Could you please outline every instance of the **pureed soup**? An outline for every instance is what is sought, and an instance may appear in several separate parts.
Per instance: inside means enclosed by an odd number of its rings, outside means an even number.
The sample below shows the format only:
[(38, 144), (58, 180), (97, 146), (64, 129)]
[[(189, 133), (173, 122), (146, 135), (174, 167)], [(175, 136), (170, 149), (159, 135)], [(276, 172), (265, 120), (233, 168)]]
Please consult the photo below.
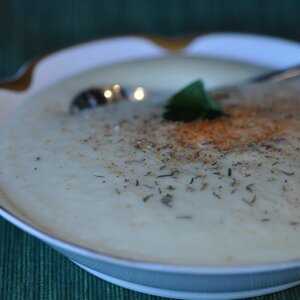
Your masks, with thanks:
[(78, 77), (34, 96), (21, 107), (1, 129), (1, 143), (0, 148), (1, 164), (0, 177), (1, 191), (7, 195), (13, 205), (36, 226), (57, 237), (85, 247), (123, 258), (153, 262), (192, 265), (234, 265), (267, 263), (300, 258), (299, 140), (300, 136), (299, 103), (299, 88), (287, 85), (270, 85), (245, 87), (216, 99), (224, 106), (228, 117), (211, 120), (197, 120), (188, 123), (164, 121), (162, 117), (166, 100), (158, 97), (134, 103), (124, 101), (95, 108), (73, 115), (68, 112), (74, 93), (74, 88), (81, 79)]

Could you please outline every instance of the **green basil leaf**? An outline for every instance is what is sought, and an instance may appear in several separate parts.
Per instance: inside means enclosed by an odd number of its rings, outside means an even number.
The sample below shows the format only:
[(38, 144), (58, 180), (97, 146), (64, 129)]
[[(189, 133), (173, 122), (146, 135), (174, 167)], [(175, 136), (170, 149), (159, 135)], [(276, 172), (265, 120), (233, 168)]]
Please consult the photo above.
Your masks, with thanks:
[(214, 119), (223, 116), (223, 108), (219, 104), (215, 103), (211, 97), (206, 91), (203, 83), (201, 80), (197, 80), (186, 87), (171, 97), (168, 102), (165, 113), (163, 115), (164, 120), (178, 121), (182, 121), (187, 122), (192, 121), (196, 119)]

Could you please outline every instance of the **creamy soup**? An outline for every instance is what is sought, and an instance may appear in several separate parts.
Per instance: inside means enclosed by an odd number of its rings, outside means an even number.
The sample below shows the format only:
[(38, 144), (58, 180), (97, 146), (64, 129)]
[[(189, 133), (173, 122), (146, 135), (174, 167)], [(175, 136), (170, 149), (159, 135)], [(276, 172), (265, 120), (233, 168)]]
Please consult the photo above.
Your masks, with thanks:
[(74, 95), (88, 85), (87, 79), (79, 76), (33, 96), (21, 107), (1, 129), (0, 164), (0, 188), (16, 209), (36, 226), (57, 237), (85, 247), (123, 258), (145, 261), (191, 265), (233, 265), (267, 263), (300, 258), (300, 176), (299, 141), (300, 137), (299, 98), (300, 88), (283, 85), (277, 87), (272, 85), (245, 87), (217, 98), (230, 117), (209, 121), (197, 120), (189, 123), (167, 122), (162, 119), (166, 99), (158, 96), (137, 102), (125, 101), (83, 111), (75, 115), (69, 114), (69, 106)]

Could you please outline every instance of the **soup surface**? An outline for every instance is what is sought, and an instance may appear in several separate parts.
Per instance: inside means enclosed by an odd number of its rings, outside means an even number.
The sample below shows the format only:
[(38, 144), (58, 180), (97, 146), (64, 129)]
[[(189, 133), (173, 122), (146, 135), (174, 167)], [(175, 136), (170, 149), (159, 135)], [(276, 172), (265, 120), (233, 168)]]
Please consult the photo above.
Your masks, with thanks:
[(0, 188), (17, 211), (41, 229), (64, 240), (105, 253), (134, 260), (191, 265), (233, 265), (267, 263), (300, 258), (300, 149), (299, 89), (294, 85), (282, 85), (247, 86), (217, 98), (230, 117), (210, 121), (197, 120), (190, 123), (168, 122), (162, 119), (166, 98), (152, 97), (140, 102), (121, 102), (83, 111), (75, 115), (69, 114), (69, 106), (74, 95), (89, 85), (86, 78), (78, 76), (32, 96), (1, 128), (0, 164)]

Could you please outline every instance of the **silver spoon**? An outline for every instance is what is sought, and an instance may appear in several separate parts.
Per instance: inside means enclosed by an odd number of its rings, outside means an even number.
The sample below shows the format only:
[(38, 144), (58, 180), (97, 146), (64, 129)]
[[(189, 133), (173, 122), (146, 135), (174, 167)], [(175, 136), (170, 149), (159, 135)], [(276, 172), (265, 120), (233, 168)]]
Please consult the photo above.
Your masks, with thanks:
[[(76, 95), (71, 103), (70, 108), (70, 112), (73, 114), (77, 113), (85, 109), (92, 108), (102, 105), (123, 100), (142, 101), (151, 93), (152, 94), (157, 93), (162, 94), (154, 91), (148, 91), (142, 87), (135, 87), (133, 88), (121, 86), (119, 84), (115, 84), (111, 86), (106, 86), (92, 87), (85, 90)], [(253, 83), (272, 82), (279, 82), (294, 78), (300, 76), (300, 65), (296, 65), (291, 67), (279, 70), (269, 72), (249, 79), (241, 84)], [(224, 87), (219, 90), (223, 92), (226, 89), (238, 86), (238, 85), (230, 87)], [(214, 89), (214, 94), (216, 91)]]

